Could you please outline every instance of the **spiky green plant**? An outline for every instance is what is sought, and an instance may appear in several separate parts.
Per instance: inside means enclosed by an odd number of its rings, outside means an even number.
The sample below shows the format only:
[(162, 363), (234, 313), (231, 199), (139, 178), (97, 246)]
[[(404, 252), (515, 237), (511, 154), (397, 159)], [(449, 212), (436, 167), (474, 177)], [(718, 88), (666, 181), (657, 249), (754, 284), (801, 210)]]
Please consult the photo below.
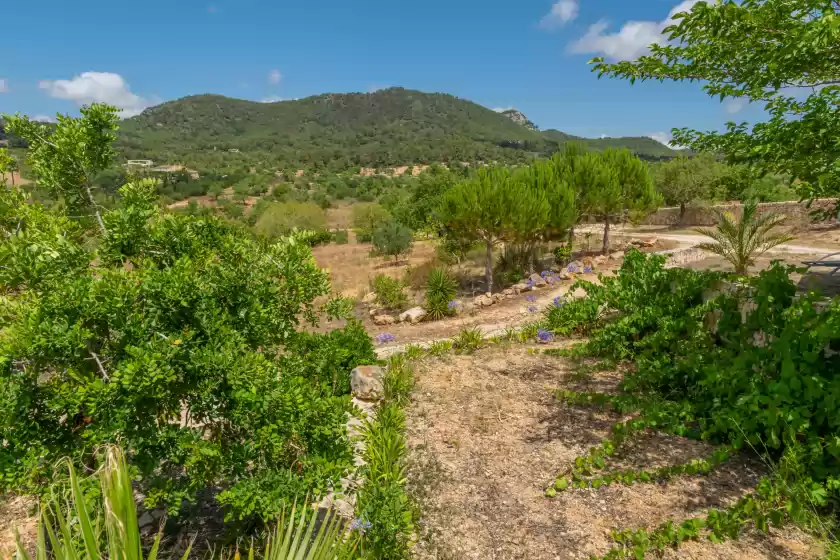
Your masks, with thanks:
[(750, 266), (755, 265), (755, 259), (767, 251), (793, 239), (791, 235), (772, 231), (784, 223), (785, 217), (772, 213), (757, 215), (758, 208), (756, 202), (747, 202), (743, 208), (743, 213), (740, 219), (727, 212), (718, 212), (718, 226), (714, 229), (699, 227), (696, 231), (713, 239), (715, 243), (702, 243), (697, 247), (723, 257), (732, 264), (737, 275), (746, 275)]
[(453, 342), (449, 340), (440, 340), (431, 343), (428, 350), (428, 353), (433, 356), (439, 356), (443, 355), (452, 350), (453, 346)]
[(477, 327), (467, 328), (465, 327), (459, 331), (458, 335), (453, 340), (453, 347), (460, 353), (471, 353), (485, 345), (484, 335), (481, 329)]
[[(144, 555), (130, 475), (122, 449), (112, 446), (105, 449), (104, 460), (98, 472), (103, 501), (101, 511), (94, 510), (85, 500), (79, 478), (71, 462), (67, 461), (70, 485), (69, 499), (53, 495), (41, 503), (34, 560), (157, 560), (162, 533), (162, 525), (154, 539), (148, 555)], [(294, 524), (296, 509), (295, 504), (286, 520), (285, 511), (270, 535), (266, 539), (259, 555), (267, 560), (342, 560), (354, 558), (358, 539), (355, 534), (345, 538), (342, 523), (330, 511), (316, 532), (318, 510), (300, 514), (298, 524)], [(33, 560), (23, 544), (19, 533), (15, 527), (16, 554), (17, 560)], [(181, 559), (188, 560), (192, 548), (190, 544)], [(253, 543), (248, 558), (254, 559)]]
[(436, 268), (431, 271), (428, 277), (426, 285), (426, 308), (429, 318), (433, 320), (439, 320), (453, 313), (453, 307), (449, 305), (454, 299), (457, 292), (457, 283), (445, 268)]

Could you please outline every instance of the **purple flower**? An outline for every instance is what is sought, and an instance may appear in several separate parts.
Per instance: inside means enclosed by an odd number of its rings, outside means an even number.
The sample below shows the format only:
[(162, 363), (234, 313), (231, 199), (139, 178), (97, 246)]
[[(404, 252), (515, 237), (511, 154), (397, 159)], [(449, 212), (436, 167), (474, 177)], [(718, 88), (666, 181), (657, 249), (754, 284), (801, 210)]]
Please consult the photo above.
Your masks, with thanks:
[(563, 296), (557, 296), (553, 301), (554, 305), (559, 308), (564, 306), (566, 302)]
[(372, 525), (370, 521), (360, 518), (356, 518), (351, 522), (350, 526), (351, 530), (357, 530), (361, 533), (365, 533), (369, 529), (370, 529)]
[(527, 295), (529, 296), (525, 296), (525, 300), (529, 302), (536, 302), (537, 298), (538, 297), (531, 295)]
[(549, 331), (545, 329), (539, 329), (537, 333), (537, 338), (540, 342), (545, 343), (551, 342), (553, 339), (553, 334)]
[(451, 311), (457, 308), (458, 306), (458, 302), (454, 300), (450, 301), (449, 301), (447, 305), (449, 310)]
[(528, 311), (532, 313), (536, 313), (538, 311), (538, 307), (536, 306), (529, 306), (527, 309)]
[(533, 287), (534, 283), (534, 281), (530, 279), (529, 278), (526, 284), (526, 285), (530, 287)]
[(583, 269), (583, 273), (586, 274), (590, 274), (593, 272), (593, 268), (590, 266), (584, 266)]
[(571, 264), (569, 265), (568, 265), (567, 269), (569, 273), (576, 273), (578, 272), (578, 268), (577, 265)]
[(383, 344), (388, 342), (392, 342), (396, 340), (395, 336), (389, 333), (380, 333), (376, 338), (378, 343)]
[(552, 271), (550, 270), (545, 270), (541, 272), (541, 277), (545, 278), (552, 275)]

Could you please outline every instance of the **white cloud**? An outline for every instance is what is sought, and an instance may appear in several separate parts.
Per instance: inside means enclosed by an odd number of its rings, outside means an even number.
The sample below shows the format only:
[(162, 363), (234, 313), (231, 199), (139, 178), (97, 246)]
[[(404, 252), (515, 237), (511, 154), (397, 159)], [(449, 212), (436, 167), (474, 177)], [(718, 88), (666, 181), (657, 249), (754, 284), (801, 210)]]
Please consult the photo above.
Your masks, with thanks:
[(268, 82), (273, 85), (279, 84), (282, 79), (282, 75), (279, 70), (273, 68), (268, 74)]
[(624, 60), (634, 60), (650, 52), (650, 45), (654, 44), (663, 45), (667, 43), (667, 37), (663, 34), (663, 30), (674, 23), (673, 16), (678, 13), (690, 10), (699, 0), (684, 0), (670, 11), (666, 19), (662, 21), (628, 21), (615, 33), (608, 33), (609, 22), (602, 20), (590, 26), (584, 36), (569, 45), (569, 51), (575, 53), (593, 53), (603, 55), (607, 58), (615, 61)]
[(141, 97), (133, 93), (124, 79), (118, 74), (107, 72), (85, 72), (69, 80), (44, 80), (39, 83), (39, 87), (47, 91), (52, 97), (74, 101), (79, 106), (95, 103), (106, 103), (121, 109), (121, 117), (126, 118), (140, 114), (143, 110), (155, 104), (155, 101)]
[(671, 134), (667, 132), (653, 132), (647, 136), (671, 148), (676, 150), (680, 150), (685, 149), (685, 147), (677, 144), (673, 144), (673, 138)]
[(260, 100), (261, 103), (273, 103), (277, 102), (282, 101), (285, 99), (277, 95), (272, 95), (267, 97)]
[(552, 6), (551, 11), (540, 20), (539, 27), (546, 29), (553, 29), (561, 26), (573, 20), (577, 17), (579, 10), (578, 0), (558, 0)]
[(4, 78), (0, 78), (0, 93), (4, 93), (8, 92), (8, 80)]
[(730, 114), (734, 114), (739, 112), (746, 107), (749, 102), (746, 98), (733, 98), (727, 100), (724, 105), (726, 112)]
[(33, 121), (39, 122), (50, 123), (56, 122), (56, 118), (45, 115), (36, 115), (30, 118)]

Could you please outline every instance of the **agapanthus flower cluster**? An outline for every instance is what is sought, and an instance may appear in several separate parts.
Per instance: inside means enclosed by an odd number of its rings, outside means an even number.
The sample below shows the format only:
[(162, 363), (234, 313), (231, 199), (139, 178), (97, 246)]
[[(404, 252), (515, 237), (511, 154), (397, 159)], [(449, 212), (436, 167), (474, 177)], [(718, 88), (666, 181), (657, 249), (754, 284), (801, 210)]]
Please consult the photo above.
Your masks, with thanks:
[(525, 300), (529, 302), (536, 302), (537, 298), (538, 297), (531, 295), (527, 295), (529, 296), (525, 296)]
[(377, 342), (381, 344), (392, 342), (396, 340), (395, 336), (389, 333), (380, 333), (376, 338)]
[(553, 335), (550, 331), (540, 328), (537, 333), (537, 338), (539, 342), (546, 343), (553, 341)]

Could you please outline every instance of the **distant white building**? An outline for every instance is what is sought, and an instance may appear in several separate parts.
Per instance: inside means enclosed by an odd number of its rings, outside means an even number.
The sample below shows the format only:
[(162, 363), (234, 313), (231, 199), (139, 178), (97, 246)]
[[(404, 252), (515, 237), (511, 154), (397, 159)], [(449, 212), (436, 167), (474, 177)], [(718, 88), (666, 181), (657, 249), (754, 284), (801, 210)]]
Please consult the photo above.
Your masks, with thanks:
[(150, 168), (154, 165), (152, 160), (128, 160), (125, 166), (131, 167)]

